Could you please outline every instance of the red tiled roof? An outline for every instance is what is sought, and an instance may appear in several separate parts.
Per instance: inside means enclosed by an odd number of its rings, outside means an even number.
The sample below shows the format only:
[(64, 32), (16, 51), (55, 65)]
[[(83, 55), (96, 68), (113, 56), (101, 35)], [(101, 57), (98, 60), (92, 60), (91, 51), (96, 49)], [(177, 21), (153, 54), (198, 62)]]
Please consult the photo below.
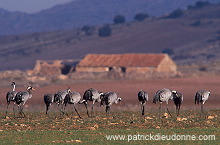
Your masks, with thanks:
[(82, 59), (78, 65), (80, 67), (110, 67), (114, 66), (121, 67), (135, 66), (138, 67), (154, 67), (158, 66), (163, 59), (168, 55), (166, 54), (88, 54)]

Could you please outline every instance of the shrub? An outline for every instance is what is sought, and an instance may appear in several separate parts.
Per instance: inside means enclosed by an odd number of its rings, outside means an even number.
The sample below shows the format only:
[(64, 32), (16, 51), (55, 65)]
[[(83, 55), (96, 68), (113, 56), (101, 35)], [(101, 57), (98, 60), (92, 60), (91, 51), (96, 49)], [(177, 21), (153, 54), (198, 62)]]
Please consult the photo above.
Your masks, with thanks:
[(92, 34), (95, 29), (94, 27), (87, 25), (85, 26), (83, 26), (81, 30), (85, 32), (86, 35), (92, 35)]
[(116, 17), (115, 15), (113, 22), (114, 20), (114, 24), (121, 24), (126, 22), (126, 21), (125, 17), (121, 15), (117, 15)]
[(183, 16), (183, 11), (181, 9), (177, 9), (172, 12), (166, 17), (164, 18), (179, 18)]
[(206, 6), (211, 5), (208, 1), (197, 1), (195, 4), (195, 6), (190, 5), (186, 8), (189, 9), (197, 9), (202, 8)]
[(203, 71), (203, 72), (208, 70), (206, 66), (202, 66), (198, 69), (201, 71)]
[(197, 27), (201, 25), (201, 21), (199, 20), (198, 20), (193, 23), (189, 25), (196, 27)]
[(134, 20), (138, 21), (142, 21), (150, 16), (147, 14), (141, 13), (139, 13), (135, 15)]
[(195, 5), (196, 5), (196, 8), (202, 8), (211, 4), (207, 1), (197, 1)]
[(98, 34), (101, 38), (102, 37), (106, 37), (110, 36), (112, 31), (109, 25), (106, 25), (104, 26), (100, 28), (99, 27)]

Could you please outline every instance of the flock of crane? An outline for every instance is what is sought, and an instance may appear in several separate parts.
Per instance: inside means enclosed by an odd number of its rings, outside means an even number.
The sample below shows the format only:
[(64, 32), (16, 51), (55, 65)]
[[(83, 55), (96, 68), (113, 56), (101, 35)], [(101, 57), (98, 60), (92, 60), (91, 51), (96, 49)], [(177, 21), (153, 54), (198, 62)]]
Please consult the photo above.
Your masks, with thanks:
[[(75, 110), (79, 117), (80, 118), (82, 118), (78, 112), (75, 106), (75, 104), (79, 103), (80, 104), (84, 104), (86, 108), (88, 117), (93, 115), (93, 109), (95, 102), (99, 102), (101, 107), (101, 105), (106, 106), (106, 113), (108, 116), (111, 112), (110, 113), (110, 108), (112, 104), (116, 104), (123, 100), (114, 92), (108, 92), (104, 93), (92, 88), (86, 90), (84, 94), (82, 99), (81, 100), (81, 95), (77, 92), (71, 92), (70, 88), (65, 89), (67, 90), (62, 90), (57, 92), (54, 94), (45, 94), (44, 96), (44, 100), (46, 107), (46, 114), (48, 114), (48, 111), (52, 103), (56, 103), (58, 106), (59, 111), (63, 114), (67, 114), (65, 110), (65, 107), (69, 104), (73, 104), (73, 106)], [(18, 109), (20, 117), (24, 117), (26, 116), (24, 112), (23, 113), (23, 108), (27, 100), (31, 98), (32, 97), (32, 93), (30, 92), (35, 89), (34, 88), (30, 86), (27, 87), (27, 91), (23, 91), (17, 92), (15, 90), (15, 86), (16, 88), (15, 82), (12, 82), (12, 90), (7, 93), (6, 96), (7, 106), (6, 110), (5, 117), (7, 117), (7, 114), (8, 108), (11, 102), (18, 105)], [(162, 102), (166, 102), (166, 107), (167, 111), (171, 117), (173, 117), (172, 116), (168, 109), (168, 102), (169, 100), (173, 100), (175, 105), (176, 105), (176, 113), (178, 117), (179, 113), (180, 107), (183, 101), (183, 96), (180, 92), (164, 88), (165, 89), (158, 90), (155, 94), (155, 95), (152, 102), (156, 104), (158, 101), (160, 104), (159, 109), (159, 113), (160, 115), (161, 106)], [(204, 104), (208, 99), (210, 95), (210, 92), (205, 90), (200, 90), (196, 92), (195, 99), (195, 104), (201, 104), (201, 111), (203, 114), (203, 106)], [(138, 93), (138, 99), (141, 103), (142, 115), (146, 114), (144, 113), (145, 109), (144, 110), (145, 105), (148, 100), (148, 95), (146, 91), (140, 90)], [(92, 115), (89, 115), (88, 106), (87, 108), (88, 101), (92, 101), (91, 114)], [(15, 110), (13, 106), (14, 118), (15, 116)]]

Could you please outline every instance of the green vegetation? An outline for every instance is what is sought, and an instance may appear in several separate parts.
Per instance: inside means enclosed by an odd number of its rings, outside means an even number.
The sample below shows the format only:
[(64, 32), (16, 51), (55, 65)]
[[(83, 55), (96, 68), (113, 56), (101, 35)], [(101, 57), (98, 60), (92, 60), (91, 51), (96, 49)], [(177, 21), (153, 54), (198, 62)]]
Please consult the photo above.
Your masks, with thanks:
[[(8, 117), (5, 119), (1, 119), (0, 124), (0, 139), (1, 144), (52, 144), (57, 143), (61, 144), (72, 143), (99, 144), (127, 144), (129, 139), (131, 144), (144, 144), (148, 143), (153, 144), (158, 144), (162, 143), (169, 144), (215, 144), (219, 143), (220, 139), (219, 117), (216, 115), (220, 113), (220, 110), (213, 110), (208, 112), (203, 116), (197, 111), (189, 110), (182, 112), (179, 118), (166, 118), (158, 119), (158, 112), (146, 112), (145, 118), (136, 112), (113, 112), (115, 118), (107, 117), (101, 112), (96, 112), (94, 118), (88, 118), (85, 111), (82, 113), (83, 119), (78, 119), (78, 117), (73, 115), (60, 117), (58, 112), (50, 112), (48, 117), (43, 112), (27, 113), (27, 118), (16, 118), (16, 119)], [(182, 140), (176, 141), (175, 137), (185, 135), (196, 136), (196, 140)], [(174, 137), (172, 140), (157, 140), (157, 137), (163, 135), (170, 137)], [(121, 135), (117, 140), (108, 135)], [(150, 138), (156, 140), (148, 140), (147, 136), (153, 136), (155, 137)], [(204, 140), (197, 140), (199, 136), (200, 134)], [(208, 135), (214, 135), (214, 138), (207, 138)], [(13, 116), (12, 112), (9, 116)], [(3, 116), (3, 112), (0, 115)]]
[[(0, 133), (1, 144), (52, 144), (57, 143), (61, 144), (72, 143), (96, 144), (126, 144), (129, 142), (133, 144), (144, 144), (148, 143), (153, 144), (159, 144), (163, 143), (168, 144), (206, 144), (216, 144), (220, 142), (219, 138), (215, 138), (215, 140), (201, 140), (183, 140), (179, 141), (173, 140), (168, 141), (162, 140), (158, 140), (160, 135), (175, 136), (188, 135), (192, 135), (192, 136), (197, 134), (202, 135), (212, 135), (219, 136), (220, 129), (202, 129), (194, 128), (192, 129), (167, 129), (163, 130), (155, 129), (140, 129), (128, 130), (124, 129), (108, 130), (83, 130), (77, 131), (79, 130), (51, 131), (4, 131)], [(121, 138), (115, 139), (110, 140), (109, 135), (121, 135)], [(147, 136), (147, 135), (154, 137), (155, 140), (146, 140), (149, 138), (145, 138), (141, 135)]]

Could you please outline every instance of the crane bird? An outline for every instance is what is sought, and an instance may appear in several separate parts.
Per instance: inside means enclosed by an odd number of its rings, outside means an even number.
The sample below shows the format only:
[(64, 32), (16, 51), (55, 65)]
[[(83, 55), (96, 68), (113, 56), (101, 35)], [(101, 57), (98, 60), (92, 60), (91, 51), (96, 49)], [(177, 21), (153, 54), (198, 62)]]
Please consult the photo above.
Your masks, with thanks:
[(80, 103), (81, 97), (81, 95), (77, 92), (71, 92), (67, 94), (64, 99), (64, 102), (65, 108), (67, 104), (73, 104), (73, 106), (80, 119), (82, 119), (77, 110), (75, 106), (76, 103)]
[(15, 97), (15, 101), (18, 106), (19, 114), (23, 114), (25, 118), (25, 116), (26, 116), (23, 111), (23, 106), (25, 105), (26, 101), (32, 97), (32, 92), (30, 91), (35, 90), (33, 87), (29, 86), (27, 88), (27, 91), (21, 91), (17, 93)]
[(206, 90), (200, 90), (196, 92), (195, 99), (195, 104), (197, 104), (201, 103), (201, 113), (203, 113), (203, 106), (208, 99), (210, 95), (210, 92)]
[(58, 108), (61, 113), (64, 114), (66, 113), (62, 110), (63, 109), (63, 105), (61, 109), (60, 106), (61, 105), (65, 104), (64, 103), (65, 96), (70, 93), (71, 93), (70, 87), (69, 86), (66, 90), (62, 90), (57, 92), (57, 93), (54, 94), (54, 103), (58, 104)]
[[(164, 89), (159, 90), (156, 92), (154, 97), (153, 102), (153, 103), (157, 104), (155, 103), (160, 102), (159, 111), (160, 113), (161, 107), (162, 102), (166, 102), (166, 105), (167, 111), (171, 117), (172, 117), (172, 116), (168, 109), (168, 101), (172, 99), (173, 99), (173, 94), (171, 90), (166, 88), (162, 88)], [(160, 116), (159, 117), (160, 119)]]
[[(100, 106), (103, 105), (103, 106), (106, 105), (106, 115), (107, 115), (112, 112), (110, 112), (110, 107), (113, 103), (118, 104), (116, 103), (121, 102), (122, 99), (118, 97), (116, 93), (114, 92), (108, 92), (101, 95), (101, 101)], [(114, 118), (114, 117), (112, 114), (113, 118)]]
[(44, 97), (44, 102), (46, 106), (46, 114), (48, 114), (48, 111), (51, 105), (54, 101), (54, 95), (52, 94), (45, 94)]
[(145, 105), (148, 100), (148, 96), (147, 92), (146, 92), (142, 90), (141, 89), (138, 93), (138, 99), (141, 103), (142, 113), (143, 116), (144, 114), (145, 109), (144, 111), (144, 109)]
[(173, 99), (174, 103), (176, 106), (176, 113), (178, 117), (179, 115), (179, 113), (180, 107), (183, 101), (183, 96), (180, 92), (176, 91), (172, 91), (173, 95)]
[(103, 93), (96, 90), (96, 89), (91, 88), (89, 89), (84, 92), (83, 99), (80, 103), (84, 103), (84, 104), (86, 108), (88, 117), (89, 117), (89, 111), (88, 113), (87, 103), (88, 101), (92, 101), (91, 114), (92, 117), (93, 113), (93, 109), (95, 102), (101, 102), (101, 98), (100, 97)]
[[(16, 85), (15, 82), (12, 82), (11, 87), (12, 85), (12, 90), (7, 92), (6, 97), (7, 105), (5, 117), (5, 119), (7, 115), (7, 111), (9, 106), (11, 102), (15, 102), (15, 100), (14, 100), (17, 93), (15, 90)], [(13, 104), (13, 108), (14, 116), (15, 118), (14, 106)]]

